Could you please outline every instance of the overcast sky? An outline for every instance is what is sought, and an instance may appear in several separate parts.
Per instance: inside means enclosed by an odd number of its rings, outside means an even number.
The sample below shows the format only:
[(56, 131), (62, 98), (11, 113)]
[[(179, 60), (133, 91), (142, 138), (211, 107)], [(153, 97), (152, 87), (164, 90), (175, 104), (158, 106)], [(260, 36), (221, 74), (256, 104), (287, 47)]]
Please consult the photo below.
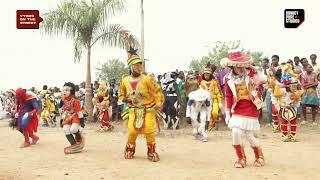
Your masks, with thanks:
[[(243, 0), (239, 1), (229, 0), (200, 0), (196, 1), (178, 0), (145, 0), (145, 58), (149, 59), (146, 70), (158, 73), (179, 69), (187, 70), (189, 63), (193, 57), (200, 57), (207, 54), (214, 41), (222, 41), (241, 40), (243, 48), (262, 51), (269, 57), (273, 54), (279, 54), (281, 60), (286, 60), (294, 56), (307, 57), (312, 53), (320, 54), (320, 38), (319, 34), (320, 26), (320, 13), (317, 1), (285, 0)], [(41, 14), (56, 7), (60, 0), (9, 0), (2, 2), (2, 7), (0, 12), (2, 23), (0, 30), (1, 41), (0, 46), (0, 59), (1, 63), (0, 78), (0, 90), (20, 87), (29, 88), (33, 86), (41, 88), (43, 84), (61, 87), (65, 81), (72, 81), (78, 83), (85, 80), (85, 54), (80, 63), (73, 63), (73, 46), (72, 41), (61, 37), (49, 37), (41, 34), (39, 30), (16, 30), (16, 10), (31, 9), (39, 10)], [(127, 0), (127, 12), (112, 20), (123, 25), (140, 37), (140, 0)], [(95, 79), (96, 67), (111, 58), (119, 58), (126, 63), (126, 51), (102, 47), (97, 43), (92, 52), (92, 75)], [(284, 9), (297, 8), (305, 9), (306, 18), (304, 23), (297, 29), (285, 29), (283, 23)]]

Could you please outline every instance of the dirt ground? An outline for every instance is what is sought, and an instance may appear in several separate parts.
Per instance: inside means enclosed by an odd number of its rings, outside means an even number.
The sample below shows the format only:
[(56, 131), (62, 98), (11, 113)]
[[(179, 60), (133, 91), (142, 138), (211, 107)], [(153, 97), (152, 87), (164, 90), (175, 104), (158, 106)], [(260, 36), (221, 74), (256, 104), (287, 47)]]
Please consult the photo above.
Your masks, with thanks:
[(246, 140), (246, 149), (249, 165), (243, 169), (236, 169), (232, 166), (235, 159), (235, 153), (231, 145), (231, 135), (229, 130), (221, 126), (219, 131), (210, 132), (208, 142), (204, 143), (194, 139), (188, 126), (176, 131), (168, 130), (162, 130), (157, 136), (157, 150), (162, 161), (156, 163), (150, 162), (146, 159), (146, 147), (144, 137), (140, 136), (137, 141), (135, 158), (131, 160), (126, 160), (122, 157), (126, 139), (125, 127), (120, 123), (116, 124), (115, 131), (102, 134), (96, 131), (98, 124), (88, 124), (85, 129), (86, 145), (83, 153), (68, 155), (63, 154), (63, 149), (68, 143), (61, 128), (40, 128), (38, 132), (40, 139), (39, 144), (23, 149), (19, 148), (23, 140), (22, 134), (9, 128), (7, 120), (0, 120), (0, 179), (60, 179), (88, 179), (92, 180), (99, 179), (166, 179), (170, 180), (187, 179), (215, 179), (220, 180), (236, 179), (257, 180), (266, 179), (271, 180), (276, 179), (287, 180), (320, 179), (319, 168), (320, 156), (320, 126), (305, 125), (299, 129), (299, 142), (291, 143), (280, 142), (280, 134), (272, 134), (270, 126), (264, 125), (261, 131), (258, 135), (262, 143), (267, 165), (261, 168), (252, 167), (253, 153)]

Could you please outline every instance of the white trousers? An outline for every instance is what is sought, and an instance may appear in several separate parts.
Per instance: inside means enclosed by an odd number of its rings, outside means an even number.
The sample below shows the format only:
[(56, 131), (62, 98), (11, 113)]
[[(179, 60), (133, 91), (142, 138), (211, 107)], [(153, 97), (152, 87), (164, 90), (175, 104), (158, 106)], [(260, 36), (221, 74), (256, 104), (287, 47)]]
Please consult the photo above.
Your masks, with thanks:
[(237, 128), (232, 128), (233, 145), (240, 145), (238, 144), (242, 145), (243, 141), (242, 143), (242, 135), (245, 134), (247, 138), (247, 139), (252, 147), (259, 147), (259, 143), (258, 139), (254, 137), (254, 131), (244, 130)]
[[(199, 113), (196, 108), (191, 108), (191, 112), (190, 117), (192, 121), (193, 131), (193, 135), (201, 134), (202, 135), (205, 137), (207, 137), (207, 133), (205, 129), (205, 127), (207, 119), (207, 112), (205, 107), (202, 107)], [(198, 115), (200, 112), (200, 124), (198, 121)]]
[(80, 125), (77, 123), (72, 123), (72, 125), (65, 125), (63, 126), (63, 130), (65, 134), (66, 135), (73, 134), (77, 133), (80, 129)]

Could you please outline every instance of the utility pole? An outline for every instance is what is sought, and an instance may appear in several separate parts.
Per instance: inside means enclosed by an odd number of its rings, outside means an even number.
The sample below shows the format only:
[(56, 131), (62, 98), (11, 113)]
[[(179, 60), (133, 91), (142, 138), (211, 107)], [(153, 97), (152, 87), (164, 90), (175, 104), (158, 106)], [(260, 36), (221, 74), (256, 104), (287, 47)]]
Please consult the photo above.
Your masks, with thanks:
[(144, 13), (143, 4), (143, 0), (141, 0), (141, 58), (143, 61), (143, 71), (146, 72), (144, 58)]

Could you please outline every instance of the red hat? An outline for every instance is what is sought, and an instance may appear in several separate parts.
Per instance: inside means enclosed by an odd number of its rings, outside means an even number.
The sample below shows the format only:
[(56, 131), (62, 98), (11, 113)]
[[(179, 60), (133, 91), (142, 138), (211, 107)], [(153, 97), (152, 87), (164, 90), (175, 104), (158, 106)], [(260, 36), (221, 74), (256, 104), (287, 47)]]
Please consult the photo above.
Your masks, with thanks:
[(212, 72), (216, 72), (215, 71), (217, 68), (218, 67), (214, 64), (213, 63), (210, 67)]
[(230, 52), (228, 55), (228, 57), (223, 64), (225, 65), (223, 66), (230, 66), (243, 67), (247, 67), (251, 65), (252, 63), (252, 59), (251, 57), (247, 55), (243, 55), (241, 52), (237, 51), (235, 52)]

